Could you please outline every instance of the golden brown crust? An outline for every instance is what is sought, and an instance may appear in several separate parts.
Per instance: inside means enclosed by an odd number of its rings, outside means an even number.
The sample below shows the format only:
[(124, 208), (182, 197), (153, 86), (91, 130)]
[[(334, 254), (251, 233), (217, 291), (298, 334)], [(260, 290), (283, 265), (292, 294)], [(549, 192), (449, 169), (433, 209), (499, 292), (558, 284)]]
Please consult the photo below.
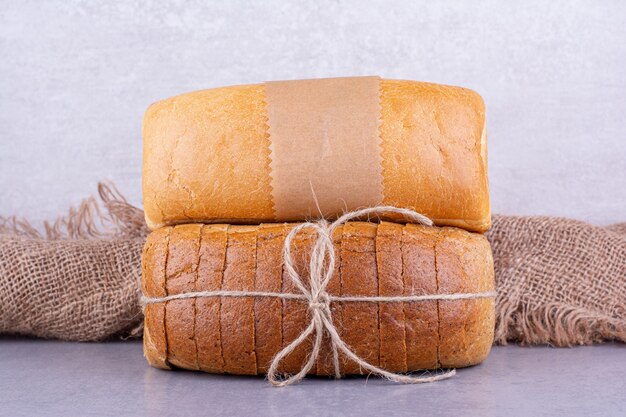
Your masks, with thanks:
[[(373, 223), (356, 222), (344, 224), (341, 246), (341, 296), (378, 296), (378, 279), (377, 275), (375, 241), (377, 225)], [(379, 336), (378, 307), (377, 303), (355, 302), (342, 304), (342, 338), (356, 355), (375, 366), (379, 365)], [(357, 374), (365, 371), (352, 361), (348, 361), (345, 365), (344, 370), (346, 374)]]
[[(195, 290), (195, 284), (198, 271), (198, 260), (200, 245), (200, 232), (202, 225), (198, 224), (189, 224), (175, 226), (170, 233), (166, 270), (166, 279), (165, 283), (168, 296)], [(173, 300), (166, 303), (165, 312), (166, 333), (168, 349), (168, 361), (173, 365), (187, 369), (199, 370), (197, 356), (197, 347), (195, 336), (196, 299), (189, 300)]]
[(410, 207), (427, 216), (439, 225), (449, 225), (480, 232), (486, 231), (490, 225), (490, 210), (487, 177), (487, 165), (484, 144), (485, 108), (482, 98), (472, 90), (429, 83), (394, 80), (381, 80), (381, 142), (383, 165), (384, 204)]
[[(221, 331), (222, 349), (225, 373), (253, 375), (257, 373), (256, 355), (254, 348), (254, 299), (249, 297), (241, 298), (223, 297), (221, 303)], [(236, 291), (254, 291), (256, 268), (256, 241), (257, 227), (251, 226), (230, 226), (227, 231), (228, 239), (222, 289)]]
[[(270, 170), (270, 147), (265, 100), (265, 86), (256, 84), (204, 90), (181, 95), (153, 104), (146, 112), (143, 125), (144, 147), (143, 188), (146, 220), (150, 228), (193, 221), (210, 222), (256, 223), (289, 220), (274, 217)], [(389, 80), (382, 79), (380, 85), (381, 123), (380, 128), (383, 183), (383, 203), (412, 208), (432, 218), (436, 224), (455, 226), (482, 233), (491, 225), (487, 177), (485, 121), (485, 106), (479, 95), (468, 89), (411, 81)]]
[[(351, 223), (336, 230), (333, 239), (338, 257), (334, 275), (327, 289), (331, 295), (399, 295), (489, 291), (494, 289), (493, 262), (488, 242), (483, 236), (452, 228), (431, 228), (413, 225), (403, 226), (384, 222), (378, 226), (367, 223)], [(144, 353), (150, 364), (164, 369), (172, 365), (212, 372), (247, 373), (265, 373), (272, 356), (297, 337), (310, 321), (306, 302), (245, 298), (197, 298), (194, 324), (193, 299), (167, 302), (167, 309), (160, 303), (147, 305), (145, 320)], [(478, 363), (488, 355), (493, 336), (494, 316), (494, 299), (475, 300), (364, 304), (356, 309), (348, 303), (332, 302), (333, 321), (343, 340), (370, 363), (377, 364), (379, 356), (384, 368), (398, 372), (429, 368), (466, 366)], [(163, 228), (150, 234), (144, 250), (142, 289), (147, 296), (156, 297), (196, 290), (268, 290), (295, 293), (299, 292), (283, 272), (277, 254), (290, 226), (266, 225), (259, 227), (215, 225)], [(315, 236), (311, 230), (297, 236), (292, 248), (294, 261), (306, 284), (309, 252)], [(310, 339), (285, 359), (280, 371), (291, 372), (299, 371), (312, 346)], [(312, 373), (334, 375), (330, 345), (325, 335), (321, 354)], [(360, 372), (340, 354), (343, 373)], [(171, 314), (178, 307), (178, 317)]]
[[(402, 239), (403, 275), (404, 285), (404, 295), (418, 295), (435, 294), (437, 290), (434, 250), (438, 232), (437, 228), (409, 224), (404, 227)], [(409, 371), (420, 369), (430, 369), (438, 367), (437, 351), (438, 341), (438, 328), (437, 301), (404, 302), (405, 330), (407, 357), (407, 367)]]
[[(220, 320), (221, 298), (197, 298), (196, 303), (196, 316), (195, 337), (197, 342), (198, 356), (198, 365), (201, 370), (213, 373), (221, 373), (224, 369), (224, 361), (222, 353), (221, 328)], [(206, 225), (202, 227), (201, 234), (198, 271), (196, 286), (196, 291), (217, 291), (222, 289), (223, 274), (226, 257), (227, 235), (228, 225)]]
[(181, 95), (155, 103), (147, 109), (143, 124), (144, 148), (143, 186), (144, 194), (144, 208), (148, 225), (153, 229), (162, 225), (209, 219), (252, 218), (269, 221), (273, 219), (269, 163), (269, 147), (263, 85), (246, 85), (199, 91)]
[[(401, 296), (404, 292), (402, 252), (402, 240), (403, 226), (395, 223), (381, 222), (377, 229), (376, 242), (376, 256), (378, 273), (379, 295), (384, 296)], [(407, 361), (404, 307), (402, 303), (379, 303), (380, 337), (380, 366), (393, 372), (407, 372)]]
[[(495, 306), (493, 297), (473, 300), (439, 301), (439, 356), (442, 367), (463, 367), (479, 363), (486, 358), (492, 345), (495, 320)], [(443, 228), (436, 247), (438, 271), (439, 293), (454, 293), (459, 292), (475, 293), (495, 290), (492, 253), (488, 242), (484, 236), (452, 228)]]
[[(285, 236), (286, 224), (263, 224), (258, 227), (257, 246), (257, 266), (255, 286), (256, 291), (281, 293), (283, 271), (282, 252)], [(272, 298), (256, 298), (254, 307), (255, 317), (255, 335), (257, 366), (258, 373), (266, 373), (273, 357), (280, 350), (282, 343), (282, 303), (280, 299)]]
[[(165, 267), (167, 255), (167, 245), (171, 228), (167, 227), (151, 233), (146, 240), (142, 256), (142, 292), (149, 297), (162, 297), (167, 295), (165, 287)], [(148, 304), (145, 309), (144, 336), (143, 341), (144, 355), (151, 366), (164, 369), (171, 369), (167, 359), (167, 345), (165, 333), (165, 303)]]

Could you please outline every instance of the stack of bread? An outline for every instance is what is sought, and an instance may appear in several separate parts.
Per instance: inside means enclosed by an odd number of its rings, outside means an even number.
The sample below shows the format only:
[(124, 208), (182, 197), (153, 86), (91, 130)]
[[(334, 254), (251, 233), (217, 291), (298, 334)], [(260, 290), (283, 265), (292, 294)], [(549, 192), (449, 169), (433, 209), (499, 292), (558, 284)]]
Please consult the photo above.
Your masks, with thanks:
[[(433, 221), (433, 226), (413, 223), (396, 213), (347, 222), (332, 230), (335, 264), (327, 288), (333, 324), (342, 340), (358, 357), (377, 368), (396, 373), (474, 365), (486, 358), (493, 340), (494, 304), (493, 296), (394, 302), (342, 301), (340, 297), (398, 297), (419, 295), (482, 294), (494, 291), (494, 273), (490, 246), (483, 234), (490, 226), (484, 104), (479, 95), (467, 89), (419, 82), (358, 77), (278, 82), (197, 91), (157, 102), (148, 108), (143, 124), (144, 146), (143, 189), (146, 220), (151, 230), (143, 254), (142, 287), (145, 300), (144, 354), (151, 366), (236, 374), (266, 374), (274, 357), (303, 333), (311, 321), (312, 309), (304, 299), (256, 296), (260, 292), (295, 294), (301, 291), (285, 269), (284, 239), (301, 222), (317, 218), (335, 219), (343, 213), (367, 207), (390, 206), (419, 212)], [(295, 268), (304, 283), (309, 283), (311, 253), (319, 236), (314, 228), (303, 228), (288, 244)], [(277, 371), (288, 374), (300, 371), (312, 352), (313, 333), (281, 360)], [(324, 333), (322, 345), (308, 374), (338, 375), (330, 336)], [(369, 372), (339, 351), (339, 375)], [(215, 291), (240, 291), (241, 297), (210, 295)]]

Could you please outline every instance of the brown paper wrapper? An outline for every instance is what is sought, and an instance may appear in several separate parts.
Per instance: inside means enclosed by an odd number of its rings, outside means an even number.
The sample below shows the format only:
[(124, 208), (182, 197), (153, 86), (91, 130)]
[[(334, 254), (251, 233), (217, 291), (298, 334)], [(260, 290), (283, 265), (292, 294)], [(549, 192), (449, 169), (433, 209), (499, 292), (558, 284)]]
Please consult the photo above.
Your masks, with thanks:
[(276, 218), (295, 221), (307, 217), (328, 216), (337, 213), (380, 204), (383, 200), (381, 142), (379, 131), (380, 121), (379, 76), (266, 82), (266, 93), (271, 159), (271, 181)]

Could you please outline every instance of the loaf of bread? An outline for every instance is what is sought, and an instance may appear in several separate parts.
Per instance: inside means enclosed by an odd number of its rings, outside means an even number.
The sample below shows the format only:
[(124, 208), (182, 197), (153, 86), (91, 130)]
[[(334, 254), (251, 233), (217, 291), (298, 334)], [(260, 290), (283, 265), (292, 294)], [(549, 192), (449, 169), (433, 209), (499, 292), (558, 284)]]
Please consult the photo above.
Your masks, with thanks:
[[(494, 290), (494, 273), (490, 247), (484, 236), (455, 228), (397, 224), (388, 222), (374, 223), (352, 222), (336, 229), (333, 238), (337, 260), (333, 277), (327, 289), (329, 294), (337, 296), (396, 296), (487, 292)], [(310, 320), (307, 302), (267, 297), (199, 297), (146, 304), (143, 352), (151, 366), (168, 369), (174, 367), (217, 373), (244, 374), (265, 374), (274, 355), (300, 335)], [(416, 370), (467, 366), (479, 363), (487, 356), (493, 339), (494, 323), (494, 298), (479, 298), (447, 301), (378, 302), (332, 301), (332, 319), (342, 338), (357, 355), (374, 365), (393, 372), (408, 372)], [(153, 298), (198, 291), (232, 290), (295, 293), (299, 291), (284, 271), (281, 253), (285, 237), (294, 224), (264, 224), (257, 226), (185, 224), (157, 229), (149, 235), (143, 254), (142, 289), (145, 296)], [(293, 259), (304, 282), (308, 282), (307, 268), (310, 251), (316, 236), (305, 229), (292, 240)], [(311, 350), (312, 336), (282, 361), (279, 371), (292, 373), (300, 370)], [(325, 335), (321, 352), (311, 373), (322, 375), (334, 375), (330, 343)], [(341, 354), (340, 361), (342, 374), (359, 374), (361, 369)]]
[[(143, 182), (143, 198), (147, 224), (153, 230), (161, 226), (192, 222), (215, 223), (258, 224), (264, 222), (302, 221), (317, 212), (297, 212), (284, 215), (277, 211), (273, 195), (276, 191), (275, 165), (280, 157), (273, 149), (274, 132), (278, 132), (268, 108), (268, 83), (211, 89), (184, 94), (155, 103), (146, 110), (143, 126), (144, 149)], [(379, 177), (380, 199), (366, 205), (390, 205), (412, 209), (429, 217), (438, 225), (456, 226), (470, 231), (483, 232), (491, 225), (487, 175), (485, 109), (481, 96), (468, 89), (420, 82), (378, 79), (373, 127), (377, 139), (375, 160)], [(316, 156), (315, 164), (331, 174), (336, 167), (325, 158), (345, 154), (343, 171), (335, 173), (342, 180), (350, 170), (350, 164), (357, 164), (361, 159), (354, 146), (347, 150), (321, 146), (307, 152)], [(301, 173), (305, 186), (281, 196), (287, 206), (311, 193), (308, 180), (309, 172)], [(353, 177), (345, 181), (346, 191), (335, 197), (343, 202), (365, 192), (370, 183), (357, 186)], [(332, 217), (364, 206), (351, 207), (348, 203), (323, 214)], [(294, 151), (286, 151), (282, 158), (297, 166), (299, 157), (297, 144)], [(314, 120), (309, 129), (323, 135), (328, 123)], [(283, 115), (281, 124), (301, 124), (301, 114), (291, 118)], [(317, 198), (324, 192), (317, 187)], [(283, 177), (289, 178), (289, 173), (282, 172)]]

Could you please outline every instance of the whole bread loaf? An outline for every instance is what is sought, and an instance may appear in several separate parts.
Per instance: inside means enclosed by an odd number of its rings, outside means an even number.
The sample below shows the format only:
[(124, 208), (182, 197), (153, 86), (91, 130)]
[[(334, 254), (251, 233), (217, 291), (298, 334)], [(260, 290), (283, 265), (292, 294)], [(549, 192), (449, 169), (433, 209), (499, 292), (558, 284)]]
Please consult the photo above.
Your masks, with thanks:
[[(484, 236), (455, 228), (379, 223), (353, 222), (337, 228), (333, 236), (337, 260), (333, 277), (327, 289), (329, 294), (339, 296), (392, 296), (484, 292), (494, 290), (494, 273), (490, 247)], [(262, 374), (267, 371), (273, 356), (301, 333), (310, 321), (307, 304), (301, 300), (255, 297), (208, 297), (177, 300), (148, 304), (145, 310), (144, 353), (150, 365), (161, 368), (176, 367), (215, 373)], [(341, 337), (357, 355), (374, 365), (395, 372), (475, 365), (486, 357), (492, 344), (494, 327), (494, 298), (464, 300), (400, 302), (331, 302), (332, 317)], [(265, 224), (254, 226), (185, 224), (157, 229), (148, 236), (143, 255), (142, 290), (147, 297), (159, 297), (196, 291), (235, 290), (299, 293), (283, 269), (281, 253), (285, 237), (294, 224)], [(306, 283), (309, 254), (316, 235), (305, 230), (292, 241), (293, 260)], [(281, 365), (281, 372), (298, 372), (310, 352), (312, 338), (288, 355)], [(312, 372), (319, 375), (334, 375), (330, 345), (326, 336), (321, 353)], [(362, 370), (341, 355), (341, 371), (345, 374), (359, 374)]]
[[(143, 182), (143, 198), (147, 224), (153, 230), (161, 226), (192, 222), (254, 224), (264, 222), (301, 221), (312, 214), (278, 215), (272, 195), (272, 140), (265, 83), (203, 90), (177, 96), (152, 104), (146, 112), (143, 125), (144, 149)], [(378, 86), (379, 114), (378, 134), (380, 141), (379, 174), (382, 178), (380, 204), (413, 209), (429, 217), (438, 225), (456, 226), (471, 231), (484, 232), (490, 227), (490, 210), (487, 175), (487, 156), (484, 103), (479, 95), (469, 89), (419, 82), (381, 79)], [(323, 213), (330, 217), (362, 207), (342, 207), (334, 213)], [(354, 187), (339, 197), (346, 199), (364, 190)], [(340, 152), (333, 149), (315, 149), (315, 155)], [(325, 123), (314, 124), (317, 129), (325, 129)], [(283, 196), (298, 201), (301, 195)], [(300, 192), (311, 194), (308, 185)], [(298, 115), (293, 116), (294, 123), (300, 123)], [(350, 162), (350, 151), (345, 157)]]

